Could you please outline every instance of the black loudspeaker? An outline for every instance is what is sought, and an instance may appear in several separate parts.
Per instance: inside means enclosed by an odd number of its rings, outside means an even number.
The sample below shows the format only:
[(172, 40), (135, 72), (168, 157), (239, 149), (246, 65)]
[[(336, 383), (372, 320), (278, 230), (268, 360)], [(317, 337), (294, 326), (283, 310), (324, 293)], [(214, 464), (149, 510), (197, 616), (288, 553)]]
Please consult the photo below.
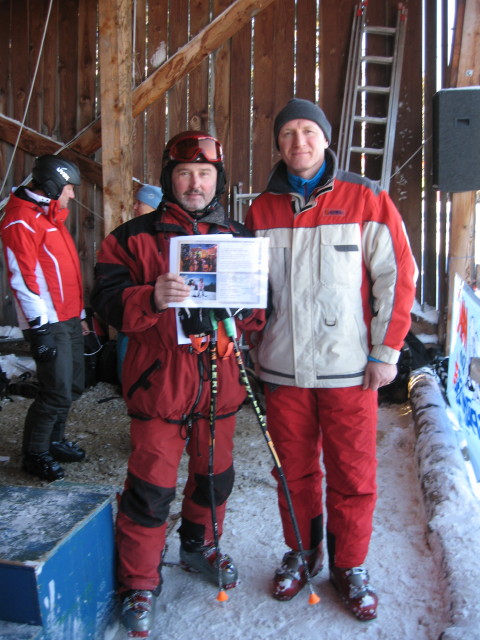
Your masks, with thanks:
[(474, 191), (480, 189), (480, 87), (444, 89), (439, 91), (433, 96), (433, 184), (434, 188), (446, 192), (455, 192)]

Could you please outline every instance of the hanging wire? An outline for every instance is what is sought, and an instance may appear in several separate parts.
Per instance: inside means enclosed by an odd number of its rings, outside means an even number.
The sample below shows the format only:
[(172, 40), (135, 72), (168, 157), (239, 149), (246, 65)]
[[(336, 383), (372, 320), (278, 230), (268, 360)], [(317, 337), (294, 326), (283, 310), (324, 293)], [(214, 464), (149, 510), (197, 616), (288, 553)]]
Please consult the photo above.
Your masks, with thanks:
[(431, 136), (425, 140), (422, 141), (422, 143), (400, 167), (391, 175), (390, 181), (416, 156), (423, 148), (426, 144), (431, 138)]
[(50, 17), (51, 11), (53, 4), (53, 0), (50, 0), (47, 16), (40, 46), (39, 52), (33, 77), (22, 121), (18, 133), (11, 158), (7, 169), (5, 175), (0, 192), (1, 194), (5, 187), (6, 181), (10, 172), (11, 168), (25, 123), (36, 79), (42, 54)]

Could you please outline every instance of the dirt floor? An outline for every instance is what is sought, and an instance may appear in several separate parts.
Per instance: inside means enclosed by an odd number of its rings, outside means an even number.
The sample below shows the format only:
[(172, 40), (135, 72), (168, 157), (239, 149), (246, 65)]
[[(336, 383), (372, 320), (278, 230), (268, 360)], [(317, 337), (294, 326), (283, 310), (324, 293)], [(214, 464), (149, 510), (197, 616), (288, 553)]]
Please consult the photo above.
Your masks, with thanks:
[[(118, 386), (101, 382), (92, 387), (88, 388), (80, 399), (73, 404), (68, 420), (66, 436), (71, 440), (75, 441), (87, 451), (86, 459), (79, 463), (62, 463), (65, 473), (65, 480), (69, 482), (105, 485), (116, 491), (121, 489), (125, 478), (130, 447), (129, 432), (129, 418)], [(0, 484), (17, 486), (21, 485), (42, 486), (49, 484), (24, 472), (21, 467), (21, 447), (24, 418), (32, 399), (13, 395), (0, 401)], [(271, 463), (270, 456), (259, 427), (255, 427), (255, 419), (251, 406), (243, 406), (237, 417), (237, 436), (241, 437), (242, 432), (247, 430), (251, 432), (253, 425), (257, 432), (257, 447), (252, 448), (258, 452), (258, 464), (265, 467), (267, 473)], [(179, 473), (181, 477), (187, 461), (182, 461)]]
[[(79, 400), (74, 403), (68, 420), (67, 437), (86, 449), (87, 453), (86, 459), (80, 463), (61, 463), (65, 470), (65, 479), (72, 482), (93, 483), (117, 486), (122, 486), (125, 474), (129, 449), (129, 421), (118, 387), (105, 383), (98, 383), (95, 387), (89, 388)], [(41, 486), (45, 483), (21, 470), (21, 447), (24, 419), (31, 399), (13, 395), (1, 401), (0, 424), (0, 484)]]

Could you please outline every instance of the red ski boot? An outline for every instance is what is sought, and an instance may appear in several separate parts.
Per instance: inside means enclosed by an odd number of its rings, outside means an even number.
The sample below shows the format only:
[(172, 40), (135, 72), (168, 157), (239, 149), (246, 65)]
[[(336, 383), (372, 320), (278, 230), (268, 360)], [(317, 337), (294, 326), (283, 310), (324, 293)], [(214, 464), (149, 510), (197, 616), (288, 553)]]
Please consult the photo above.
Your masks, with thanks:
[(330, 580), (342, 599), (348, 609), (361, 621), (367, 621), (375, 619), (377, 615), (378, 598), (374, 590), (369, 584), (369, 578), (367, 570), (363, 566), (346, 569), (332, 566), (330, 569)]
[[(273, 597), (278, 600), (284, 601), (289, 600), (295, 596), (303, 587), (306, 583), (307, 579), (300, 552), (291, 550), (284, 555), (281, 567), (276, 571), (273, 581)], [(305, 557), (311, 578), (319, 573), (323, 567), (323, 549), (321, 544), (317, 548), (305, 551)]]

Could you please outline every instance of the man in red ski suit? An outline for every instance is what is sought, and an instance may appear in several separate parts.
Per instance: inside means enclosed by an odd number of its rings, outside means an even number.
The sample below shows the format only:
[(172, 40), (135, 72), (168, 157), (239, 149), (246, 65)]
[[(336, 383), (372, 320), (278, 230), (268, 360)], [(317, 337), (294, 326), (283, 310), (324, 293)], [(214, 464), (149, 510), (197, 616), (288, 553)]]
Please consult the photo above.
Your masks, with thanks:
[[(211, 396), (211, 363), (208, 349), (199, 353), (189, 344), (178, 343), (176, 308), (169, 308), (169, 303), (182, 302), (190, 293), (190, 288), (180, 276), (169, 272), (169, 240), (175, 236), (228, 233), (237, 236), (252, 236), (242, 225), (227, 219), (217, 197), (224, 191), (225, 177), (221, 145), (215, 138), (200, 132), (187, 131), (172, 138), (166, 146), (163, 156), (161, 180), (163, 199), (157, 210), (129, 221), (117, 228), (103, 241), (98, 258), (92, 305), (102, 319), (127, 335), (129, 339), (122, 372), (122, 390), (131, 420), (132, 448), (124, 490), (119, 502), (117, 533), (119, 591), (123, 601), (122, 622), (132, 634), (148, 634), (152, 626), (156, 597), (160, 592), (162, 582), (160, 572), (169, 507), (175, 496), (178, 467), (184, 448), (189, 455), (189, 470), (183, 498), (180, 530), (180, 559), (185, 568), (200, 571), (216, 584), (218, 579), (209, 486), (209, 416)], [(218, 359), (218, 388), (216, 404), (216, 431), (213, 475), (218, 533), (222, 534), (226, 503), (233, 487), (234, 471), (232, 455), (235, 415), (245, 399), (245, 390), (240, 383), (238, 367), (234, 356)], [(220, 557), (221, 579), (226, 588), (236, 586), (237, 570), (228, 554)], [(253, 312), (238, 323), (242, 328), (261, 327), (262, 312)]]
[(27, 413), (23, 434), (22, 461), (24, 470), (44, 480), (53, 481), (64, 477), (64, 471), (59, 462), (75, 462), (84, 459), (85, 451), (65, 437), (67, 415), (73, 401), (83, 393), (85, 381), (84, 364), (84, 335), (88, 333), (88, 324), (80, 319), (85, 317), (82, 280), (79, 258), (75, 245), (64, 223), (68, 215), (68, 201), (74, 197), (74, 185), (80, 185), (80, 176), (77, 166), (55, 154), (37, 157), (32, 172), (32, 183), (27, 187), (19, 187), (13, 191), (6, 206), (6, 214), (0, 227), (10, 286), (14, 295), (18, 322), (31, 346), (32, 355), (35, 360), (39, 385), (37, 394)]
[[(377, 389), (394, 379), (400, 350), (410, 325), (410, 312), (414, 301), (416, 269), (400, 215), (386, 192), (364, 177), (337, 170), (336, 155), (328, 148), (332, 129), (323, 111), (309, 100), (293, 99), (277, 114), (273, 132), (281, 157), (270, 176), (266, 191), (255, 200), (247, 213), (246, 226), (260, 236), (270, 238), (269, 280), (273, 309), (252, 353), (265, 388), (268, 427), (287, 479), (310, 572), (313, 576), (322, 569), (324, 516), (321, 458), (322, 454), (326, 477), (326, 525), (330, 578), (348, 608), (361, 620), (375, 619), (378, 600), (363, 564), (367, 556), (376, 496), (376, 451)], [(274, 577), (273, 596), (281, 601), (291, 599), (307, 581), (284, 495), (279, 487), (278, 498), (286, 545), (290, 547)]]

